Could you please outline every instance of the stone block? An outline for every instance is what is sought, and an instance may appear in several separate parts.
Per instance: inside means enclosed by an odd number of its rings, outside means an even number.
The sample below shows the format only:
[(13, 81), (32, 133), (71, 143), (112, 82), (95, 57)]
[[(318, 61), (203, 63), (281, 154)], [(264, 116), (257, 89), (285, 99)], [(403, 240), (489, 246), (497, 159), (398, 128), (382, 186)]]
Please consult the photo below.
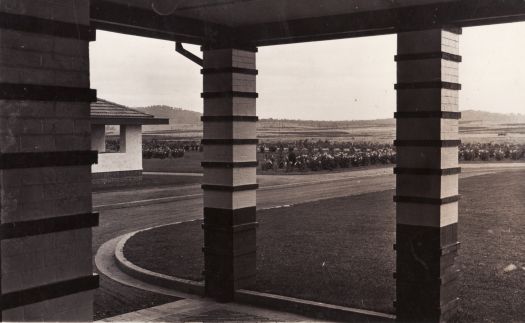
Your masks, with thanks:
[(233, 98), (218, 98), (208, 99), (204, 100), (204, 115), (223, 116), (228, 116), (232, 115), (241, 116), (256, 116), (256, 98), (249, 98), (235, 97)]
[(89, 72), (89, 61), (88, 56), (74, 56), (59, 54), (52, 52), (34, 51), (23, 49), (7, 47), (3, 47), (0, 53), (0, 65), (10, 67), (18, 68), (22, 67), (40, 69)]
[(458, 112), (458, 105), (459, 91), (455, 90), (442, 89), (438, 88), (432, 88), (428, 89), (407, 89), (397, 90), (397, 111), (400, 112), (425, 111), (445, 111)]
[[(73, 166), (61, 167), (59, 172), (56, 175), (56, 183), (83, 183), (81, 184), (86, 185), (91, 181), (91, 176), (90, 167), (86, 165), (81, 165), (79, 166)], [(90, 191), (87, 186), (81, 186), (81, 191), (87, 190)]]
[(24, 313), (24, 309), (21, 307), (17, 308), (15, 308), (2, 311), (2, 319), (6, 322), (20, 322), (25, 321)]
[(90, 119), (90, 104), (83, 102), (56, 102), (55, 111), (55, 116), (59, 118)]
[(3, 189), (16, 188), (20, 187), (22, 185), (22, 181), (23, 177), (22, 176), (23, 172), (17, 169), (11, 169), (7, 170), (0, 170), (1, 186)]
[(12, 67), (4, 66), (0, 66), (0, 82), (5, 83), (20, 83), (21, 81), (20, 70), (21, 69)]
[(50, 134), (72, 134), (76, 132), (75, 129), (75, 122), (77, 122), (73, 119), (68, 119), (65, 118), (61, 119), (48, 119), (44, 121), (44, 132)]
[(398, 118), (396, 121), (396, 138), (399, 140), (459, 140), (458, 120), (452, 119), (428, 118)]
[(206, 50), (203, 55), (204, 61), (204, 68), (216, 68), (233, 67), (253, 69), (255, 68), (255, 53), (247, 51), (235, 49), (218, 49), (214, 50)]
[(91, 123), (90, 119), (75, 119), (74, 122), (74, 133), (83, 134), (90, 134), (91, 132)]
[(216, 74), (208, 74), (204, 76), (203, 88), (204, 92), (221, 92), (228, 91), (251, 92), (256, 92), (256, 76), (237, 73), (218, 73)]
[(243, 167), (241, 168), (204, 168), (203, 171), (204, 171), (203, 184), (224, 185), (228, 186), (232, 186), (247, 185), (256, 183), (256, 167)]
[(204, 207), (227, 209), (240, 209), (244, 208), (256, 206), (256, 190), (250, 190), (234, 192), (221, 191), (209, 190), (204, 190), (203, 197), (204, 195)]
[(398, 174), (396, 177), (396, 194), (402, 196), (420, 197), (429, 198), (434, 198), (438, 199), (458, 195), (458, 175), (428, 175)]
[[(66, 55), (75, 57), (88, 58), (89, 56), (89, 42), (84, 40), (65, 38), (54, 37), (53, 46), (53, 51), (54, 53)], [(86, 63), (89, 64), (89, 61)]]
[(397, 82), (400, 83), (425, 82), (433, 82), (440, 81), (456, 83), (459, 83), (458, 70), (459, 63), (441, 59), (421, 59), (417, 60), (401, 61), (397, 62)]
[(207, 161), (232, 162), (245, 162), (250, 161), (252, 162), (256, 160), (256, 145), (251, 144), (249, 145), (205, 145), (203, 151), (203, 161)]
[(50, 135), (21, 135), (20, 138), (20, 152), (39, 152), (54, 151), (56, 147), (55, 144), (55, 138)]
[(66, 151), (77, 150), (81, 151), (86, 150), (90, 150), (91, 146), (90, 138), (89, 134), (58, 134), (54, 136), (54, 145), (58, 151)]
[(15, 153), (20, 151), (20, 137), (7, 134), (0, 134), (0, 153)]
[(91, 182), (65, 182), (67, 183), (53, 184), (45, 185), (44, 196), (45, 200), (58, 200), (63, 199), (69, 196), (82, 196), (86, 194), (85, 192), (90, 192), (91, 186)]
[(0, 29), (0, 39), (3, 39), (0, 43), (0, 48), (4, 49), (9, 48), (30, 51), (40, 52), (45, 53), (53, 51), (55, 37), (46, 35), (12, 30), (6, 29)]
[(404, 147), (397, 147), (397, 166), (404, 168), (421, 168), (442, 169), (458, 167), (458, 147)]
[(18, 116), (23, 117), (28, 117), (28, 118), (32, 117), (42, 119), (53, 117), (55, 113), (55, 102), (43, 101), (18, 101), (14, 100), (10, 101), (18, 108)]
[(25, 221), (37, 219), (46, 218), (53, 214), (54, 205), (54, 201), (46, 201), (44, 200), (36, 202), (23, 202), (17, 199), (17, 197), (14, 193), (8, 192), (3, 193), (11, 197), (6, 198), (7, 203), (1, 205), (1, 218), (3, 222), (8, 222)]
[(459, 53), (459, 49), (458, 44), (459, 36), (450, 32), (439, 29), (434, 29), (432, 30), (416, 31), (399, 33), (397, 41), (398, 50), (398, 54), (432, 53), (434, 53), (443, 51), (451, 54), (458, 55)]
[(203, 122), (203, 138), (206, 139), (257, 139), (256, 127), (256, 123), (248, 121), (212, 121), (208, 122)]
[(89, 74), (83, 71), (65, 70), (56, 70), (54, 76), (54, 80), (53, 85), (62, 86), (67, 87), (67, 86), (71, 87), (88, 88), (90, 87), (90, 79)]
[(66, 198), (54, 200), (51, 201), (53, 206), (53, 211), (56, 216), (64, 215), (79, 214), (90, 212), (92, 207), (92, 200), (90, 194), (87, 194), (79, 196), (70, 196)]

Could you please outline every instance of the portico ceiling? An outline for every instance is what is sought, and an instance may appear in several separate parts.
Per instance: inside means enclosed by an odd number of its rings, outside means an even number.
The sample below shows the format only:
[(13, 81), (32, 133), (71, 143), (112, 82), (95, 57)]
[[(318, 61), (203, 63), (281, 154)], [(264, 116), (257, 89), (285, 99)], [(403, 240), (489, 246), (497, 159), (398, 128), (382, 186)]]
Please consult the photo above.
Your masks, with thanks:
[(414, 30), (445, 26), (472, 26), (525, 20), (525, 1), (519, 0), (91, 0), (92, 25), (99, 29), (170, 40), (175, 40), (197, 44), (205, 44), (220, 38), (228, 38), (254, 46), (259, 46), (318, 40), (344, 38), (394, 33), (405, 30)]
[[(455, 0), (164, 0), (166, 8), (174, 8), (173, 15), (207, 21), (231, 27), (236, 27), (248, 25), (293, 20), (307, 18), (328, 16), (369, 11), (380, 10), (442, 2), (450, 2)], [(156, 1), (152, 0), (111, 0), (111, 2), (132, 6), (153, 11)]]

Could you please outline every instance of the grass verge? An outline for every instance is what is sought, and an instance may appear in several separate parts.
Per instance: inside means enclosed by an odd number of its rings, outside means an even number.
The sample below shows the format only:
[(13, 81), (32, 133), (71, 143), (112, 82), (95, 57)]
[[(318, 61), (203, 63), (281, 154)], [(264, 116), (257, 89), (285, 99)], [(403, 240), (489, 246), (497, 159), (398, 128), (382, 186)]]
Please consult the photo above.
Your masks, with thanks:
[(201, 161), (202, 159), (202, 152), (189, 151), (185, 152), (184, 156), (179, 158), (157, 159), (143, 159), (143, 172), (165, 172), (188, 173), (202, 173)]
[(188, 176), (166, 175), (156, 175), (144, 174), (141, 183), (131, 183), (112, 185), (113, 184), (99, 185), (94, 185), (92, 191), (95, 192), (101, 192), (118, 191), (132, 189), (140, 189), (157, 187), (166, 186), (176, 186), (201, 183), (203, 177), (197, 176)]

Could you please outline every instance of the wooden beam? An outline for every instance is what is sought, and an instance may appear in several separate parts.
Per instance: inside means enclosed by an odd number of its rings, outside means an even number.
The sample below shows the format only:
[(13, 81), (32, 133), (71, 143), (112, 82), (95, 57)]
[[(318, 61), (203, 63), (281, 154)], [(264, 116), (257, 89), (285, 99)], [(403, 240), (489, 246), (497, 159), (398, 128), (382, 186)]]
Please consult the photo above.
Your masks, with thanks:
[(132, 118), (134, 117), (129, 118), (121, 117), (123, 118), (113, 117), (91, 117), (91, 124), (108, 125), (158, 125), (169, 124), (169, 119), (165, 118)]

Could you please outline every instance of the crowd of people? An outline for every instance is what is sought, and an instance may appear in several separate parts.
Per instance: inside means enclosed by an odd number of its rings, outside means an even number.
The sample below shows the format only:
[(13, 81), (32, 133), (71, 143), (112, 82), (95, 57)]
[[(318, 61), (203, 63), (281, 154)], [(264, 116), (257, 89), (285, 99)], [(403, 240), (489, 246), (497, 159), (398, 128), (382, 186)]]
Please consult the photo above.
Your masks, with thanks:
[(202, 151), (202, 146), (200, 143), (193, 141), (167, 141), (152, 140), (143, 142), (142, 147), (142, 154), (144, 159), (151, 159), (153, 158), (158, 159), (175, 158), (179, 158), (183, 157), (186, 151)]
[[(291, 143), (260, 144), (258, 148), (261, 155), (261, 170), (266, 171), (270, 170), (297, 171), (333, 170), (339, 168), (345, 168), (365, 166), (380, 164), (396, 164), (396, 151), (394, 146), (390, 144), (382, 144), (366, 142), (361, 143), (320, 141), (310, 142), (305, 140)], [(459, 161), (496, 161), (525, 159), (525, 145), (519, 144), (478, 143), (474, 144), (460, 144), (458, 155)]]
[[(345, 168), (375, 165), (396, 164), (396, 148), (391, 144), (382, 144), (370, 142), (345, 142), (317, 141), (301, 140), (303, 141), (262, 143), (257, 146), (258, 156), (262, 170), (304, 171), (333, 170), (339, 168)], [(458, 156), (459, 161), (496, 161), (525, 159), (525, 144), (476, 143), (460, 144)], [(143, 142), (143, 158), (147, 159), (154, 158), (162, 159), (183, 157), (186, 151), (203, 151), (203, 146), (197, 141), (177, 141), (151, 140)], [(118, 150), (118, 141), (108, 143), (112, 150)]]
[(482, 143), (476, 144), (461, 144), (459, 151), (459, 161), (474, 161), (478, 160), (483, 161), (495, 160), (499, 161), (507, 159), (516, 160), (524, 159), (525, 145), (515, 144)]
[(304, 171), (333, 170), (339, 168), (345, 168), (356, 167), (380, 164), (395, 164), (395, 149), (390, 145), (371, 143), (354, 143), (348, 142), (334, 143), (326, 141), (312, 142), (302, 141), (291, 144), (285, 144), (281, 143), (270, 145), (263, 144), (259, 146), (259, 151), (263, 156), (261, 163), (261, 167), (262, 171), (283, 169), (287, 171)]

